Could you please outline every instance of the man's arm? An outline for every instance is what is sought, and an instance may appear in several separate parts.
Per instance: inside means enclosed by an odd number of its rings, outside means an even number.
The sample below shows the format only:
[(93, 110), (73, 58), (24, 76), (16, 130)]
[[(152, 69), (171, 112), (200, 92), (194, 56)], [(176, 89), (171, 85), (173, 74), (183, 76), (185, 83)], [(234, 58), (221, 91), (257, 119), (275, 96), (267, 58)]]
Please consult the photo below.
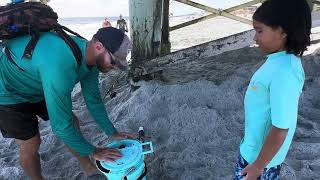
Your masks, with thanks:
[(100, 95), (98, 78), (99, 74), (95, 66), (91, 71), (90, 74), (80, 81), (83, 94), (85, 101), (89, 111), (97, 123), (107, 135), (112, 135), (116, 133), (117, 131), (110, 120), (109, 119), (106, 109)]
[(72, 107), (71, 94), (77, 75), (72, 63), (72, 65), (65, 63), (62, 67), (56, 68), (53, 66), (46, 65), (40, 68), (41, 78), (48, 111), (50, 119), (51, 126), (54, 133), (66, 144), (77, 152), (82, 156), (88, 155), (94, 152), (95, 147), (88, 142), (84, 138), (81, 133), (78, 129), (72, 118)]
[(128, 22), (124, 21), (125, 25), (125, 31), (128, 32), (128, 28), (127, 23)]

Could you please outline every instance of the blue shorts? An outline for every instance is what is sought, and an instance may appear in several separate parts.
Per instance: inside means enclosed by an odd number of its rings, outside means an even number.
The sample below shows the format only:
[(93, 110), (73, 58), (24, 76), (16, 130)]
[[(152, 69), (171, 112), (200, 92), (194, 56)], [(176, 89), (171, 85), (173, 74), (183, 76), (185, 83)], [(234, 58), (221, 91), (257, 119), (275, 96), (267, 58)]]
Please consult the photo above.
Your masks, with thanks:
[[(279, 178), (280, 173), (281, 165), (277, 165), (279, 166), (273, 167), (268, 169), (266, 168), (263, 173), (257, 180), (278, 180)], [(240, 155), (239, 154), (239, 159), (237, 163), (236, 164), (235, 175), (234, 180), (243, 180), (245, 176), (241, 176), (241, 172), (248, 164), (248, 162)]]

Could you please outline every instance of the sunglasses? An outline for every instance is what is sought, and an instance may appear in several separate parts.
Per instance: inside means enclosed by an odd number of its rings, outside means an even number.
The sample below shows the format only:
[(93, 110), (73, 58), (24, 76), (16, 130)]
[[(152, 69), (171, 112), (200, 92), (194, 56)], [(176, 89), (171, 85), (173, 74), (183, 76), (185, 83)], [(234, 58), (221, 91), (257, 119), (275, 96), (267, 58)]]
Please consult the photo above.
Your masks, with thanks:
[(111, 65), (115, 66), (117, 64), (116, 60), (117, 61), (113, 55), (112, 56), (112, 52), (111, 54), (106, 48), (105, 53), (106, 51), (109, 55), (111, 60)]
[(115, 58), (113, 54), (111, 53), (106, 49), (107, 52), (111, 58), (110, 57), (111, 61), (111, 65), (114, 66), (115, 66), (121, 70), (126, 70), (129, 68), (127, 66), (122, 64), (119, 60)]

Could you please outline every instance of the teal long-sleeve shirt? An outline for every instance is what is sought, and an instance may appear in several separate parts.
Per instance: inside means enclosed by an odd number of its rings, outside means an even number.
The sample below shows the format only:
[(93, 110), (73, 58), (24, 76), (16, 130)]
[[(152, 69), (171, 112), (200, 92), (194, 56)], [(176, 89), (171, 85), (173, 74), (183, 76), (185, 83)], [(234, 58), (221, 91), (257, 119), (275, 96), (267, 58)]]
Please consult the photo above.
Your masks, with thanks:
[(76, 83), (80, 82), (84, 98), (89, 111), (97, 123), (107, 135), (112, 135), (116, 130), (108, 118), (108, 115), (102, 101), (98, 86), (98, 80), (99, 72), (96, 67), (88, 68), (85, 59), (86, 45), (87, 41), (76, 37), (72, 37), (81, 49), (83, 58), (81, 66), (78, 67), (76, 60), (70, 48), (60, 37), (53, 33), (42, 33), (33, 53), (32, 60), (26, 59), (23, 55), (26, 45), (31, 40), (30, 36), (23, 36), (5, 42), (4, 46), (8, 47), (16, 64), (11, 62), (4, 53), (0, 52), (0, 105), (23, 103), (24, 102), (39, 102), (45, 98), (52, 129), (55, 134), (66, 144), (77, 152), (82, 156), (91, 154), (94, 150), (94, 146), (85, 140), (73, 121), (72, 116), (72, 106), (71, 93)]

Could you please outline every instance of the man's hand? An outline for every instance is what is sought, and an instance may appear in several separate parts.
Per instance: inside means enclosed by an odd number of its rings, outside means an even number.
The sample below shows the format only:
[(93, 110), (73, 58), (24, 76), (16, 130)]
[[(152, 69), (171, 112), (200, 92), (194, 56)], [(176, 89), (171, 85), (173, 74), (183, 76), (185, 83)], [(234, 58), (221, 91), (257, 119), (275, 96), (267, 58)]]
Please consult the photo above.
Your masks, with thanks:
[(117, 149), (113, 148), (96, 148), (94, 152), (92, 153), (92, 157), (96, 160), (102, 161), (113, 162), (116, 160), (121, 158), (122, 156), (122, 155)]
[(242, 176), (245, 176), (244, 180), (257, 180), (258, 177), (263, 173), (264, 169), (265, 168), (259, 168), (255, 163), (251, 163), (253, 164), (250, 164), (243, 169), (241, 173)]
[(129, 139), (134, 139), (138, 138), (134, 135), (129, 133), (121, 132), (119, 132), (114, 134), (113, 133), (112, 138), (116, 140)]

